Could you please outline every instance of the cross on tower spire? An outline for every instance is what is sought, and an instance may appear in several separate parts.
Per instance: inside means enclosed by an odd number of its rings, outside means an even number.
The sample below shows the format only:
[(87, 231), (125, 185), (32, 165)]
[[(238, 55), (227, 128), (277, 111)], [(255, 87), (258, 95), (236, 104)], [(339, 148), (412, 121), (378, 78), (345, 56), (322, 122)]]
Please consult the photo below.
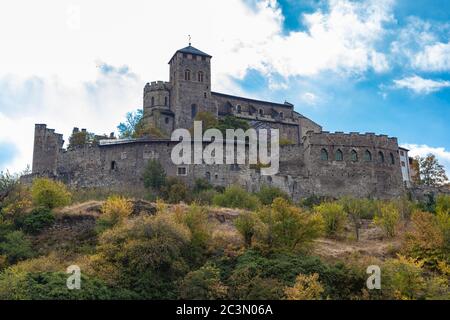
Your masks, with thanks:
[(188, 35), (189, 41), (189, 46), (191, 46), (191, 35)]

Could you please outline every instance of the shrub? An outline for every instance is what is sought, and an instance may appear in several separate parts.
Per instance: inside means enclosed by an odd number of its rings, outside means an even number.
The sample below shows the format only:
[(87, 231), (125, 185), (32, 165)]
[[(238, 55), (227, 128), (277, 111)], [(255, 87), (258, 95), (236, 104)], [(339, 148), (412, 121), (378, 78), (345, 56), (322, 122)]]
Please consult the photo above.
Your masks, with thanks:
[(301, 209), (291, 205), (285, 200), (281, 198), (276, 198), (270, 208), (266, 207), (258, 211), (258, 217), (262, 223), (260, 228), (258, 228), (258, 238), (263, 244), (269, 248), (276, 248), (280, 250), (284, 250), (305, 249), (311, 244), (313, 240), (319, 237), (322, 233), (322, 219), (317, 215), (311, 215), (301, 211)]
[(388, 260), (384, 265), (382, 269), (382, 293), (385, 298), (394, 299), (420, 299), (425, 297), (426, 283), (422, 275), (422, 267), (423, 263), (415, 259), (409, 258), (399, 255), (398, 258)]
[(438, 195), (436, 201), (436, 213), (440, 213), (442, 214), (447, 213), (445, 214), (450, 214), (450, 195), (446, 195), (440, 194), (442, 195)]
[(413, 258), (420, 259), (427, 265), (435, 269), (437, 268), (440, 261), (447, 260), (446, 255), (445, 244), (446, 243), (443, 231), (440, 227), (438, 218), (433, 214), (426, 212), (417, 211), (413, 213), (411, 220), (411, 229), (405, 234), (403, 242), (403, 248), (405, 253)]
[(255, 213), (251, 212), (245, 212), (240, 214), (238, 218), (234, 220), (234, 224), (236, 228), (241, 235), (244, 240), (245, 246), (247, 247), (251, 247), (252, 243), (253, 236), (255, 235), (258, 222), (258, 218)]
[(289, 195), (283, 191), (278, 188), (265, 185), (263, 185), (260, 190), (260, 191), (256, 193), (256, 195), (259, 199), (262, 204), (264, 205), (268, 205), (272, 204), (273, 200), (277, 198), (282, 198), (288, 201), (290, 201)]
[(139, 216), (125, 224), (119, 224), (101, 234), (97, 248), (97, 253), (93, 258), (92, 267), (96, 274), (113, 286), (122, 288), (131, 291), (141, 299), (175, 299), (178, 295), (177, 281), (181, 280), (188, 271), (185, 255), (189, 247), (191, 236), (189, 229), (176, 221), (172, 215), (158, 214), (154, 216)]
[(102, 215), (97, 222), (97, 231), (101, 232), (121, 222), (125, 219), (131, 215), (133, 209), (132, 204), (129, 200), (120, 196), (110, 196), (103, 204), (101, 209)]
[(210, 183), (210, 182), (205, 179), (199, 178), (195, 180), (195, 182), (193, 190), (194, 193), (198, 193), (203, 191), (207, 191), (208, 190), (213, 189), (213, 187)]
[(191, 235), (190, 248), (188, 251), (188, 256), (192, 262), (197, 263), (201, 261), (208, 247), (209, 242), (211, 238), (211, 230), (210, 225), (208, 219), (208, 213), (205, 208), (194, 204), (189, 207), (186, 211), (182, 212), (176, 212), (176, 218), (177, 222), (181, 223), (187, 226), (190, 231)]
[(345, 225), (347, 216), (342, 205), (338, 203), (334, 202), (327, 202), (315, 207), (314, 208), (315, 212), (319, 213), (322, 217), (324, 222), (324, 226), (326, 235), (330, 237), (337, 237), (341, 236), (344, 230)]
[(286, 295), (286, 299), (291, 300), (316, 300), (321, 299), (321, 294), (323, 293), (324, 289), (320, 282), (318, 280), (320, 276), (316, 273), (309, 275), (305, 275), (301, 274), (296, 277), (295, 283), (293, 287), (286, 287), (284, 291), (285, 295)]
[(190, 202), (190, 190), (184, 182), (177, 178), (169, 177), (166, 182), (166, 185), (161, 188), (161, 193), (163, 197), (167, 202), (171, 203)]
[(51, 209), (64, 206), (69, 204), (71, 200), (71, 194), (63, 183), (46, 178), (36, 178), (33, 183), (31, 192), (32, 192), (33, 203), (37, 206), (46, 208)]
[(30, 241), (27, 239), (22, 231), (14, 231), (6, 235), (5, 241), (0, 243), (0, 253), (7, 256), (8, 262), (9, 264), (13, 264), (21, 260), (29, 258), (33, 256), (33, 252)]
[[(276, 279), (279, 285), (276, 291), (280, 296), (277, 298), (271, 296), (272, 299), (280, 299), (283, 295), (283, 289), (287, 286), (293, 286), (296, 278), (299, 274), (307, 275), (317, 273), (323, 286), (324, 290), (323, 296), (332, 299), (349, 299), (360, 293), (365, 286), (366, 278), (365, 269), (361, 271), (347, 266), (341, 263), (335, 264), (328, 264), (322, 261), (317, 257), (289, 252), (277, 252), (273, 254), (263, 255), (255, 250), (251, 249), (245, 251), (245, 253), (239, 256), (226, 284), (230, 286), (230, 293), (235, 294), (239, 287), (245, 289), (252, 285), (251, 281), (256, 278), (269, 279)], [(245, 295), (232, 296), (229, 298), (238, 299)]]
[(22, 184), (16, 183), (8, 192), (6, 196), (3, 200), (0, 205), (1, 209), (1, 213), (5, 219), (10, 220), (20, 219), (25, 215), (28, 210), (32, 205), (32, 199), (30, 191), (27, 187)]
[(379, 211), (374, 219), (374, 223), (383, 229), (387, 237), (395, 237), (396, 233), (400, 219), (400, 215), (398, 210), (394, 203), (381, 203), (379, 206)]
[(218, 194), (214, 196), (213, 200), (213, 204), (221, 207), (238, 208), (253, 210), (257, 208), (260, 204), (258, 198), (255, 196), (250, 194), (246, 191), (240, 187), (236, 186), (231, 186), (226, 188), (223, 194)]
[(144, 186), (147, 188), (151, 188), (157, 190), (159, 190), (165, 185), (166, 181), (166, 174), (164, 169), (160, 162), (156, 160), (150, 160), (147, 165), (145, 169), (143, 178), (144, 182)]
[(213, 201), (214, 197), (219, 193), (215, 190), (212, 189), (208, 190), (204, 190), (194, 194), (194, 198), (193, 201), (201, 205), (209, 205), (213, 204)]
[(220, 279), (220, 270), (212, 264), (207, 264), (197, 270), (189, 272), (184, 278), (180, 286), (180, 299), (194, 299), (209, 300), (222, 299), (226, 298), (227, 292), (227, 287), (223, 285)]
[(30, 233), (36, 233), (40, 232), (44, 228), (50, 226), (55, 222), (55, 218), (50, 209), (43, 207), (33, 209), (31, 213), (28, 215), (26, 217), (23, 221), (22, 227), (25, 232)]

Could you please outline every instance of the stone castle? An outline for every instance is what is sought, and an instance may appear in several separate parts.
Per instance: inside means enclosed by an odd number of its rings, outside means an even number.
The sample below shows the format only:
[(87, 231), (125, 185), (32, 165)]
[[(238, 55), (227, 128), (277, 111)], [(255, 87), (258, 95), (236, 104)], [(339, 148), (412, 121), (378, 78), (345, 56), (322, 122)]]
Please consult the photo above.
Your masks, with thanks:
[(32, 176), (48, 176), (61, 180), (74, 187), (134, 188), (142, 185), (143, 172), (150, 159), (157, 159), (164, 167), (168, 176), (176, 176), (191, 185), (199, 178), (205, 179), (215, 186), (240, 185), (250, 191), (256, 191), (264, 184), (278, 187), (297, 199), (314, 195), (319, 196), (337, 197), (348, 195), (363, 197), (389, 198), (401, 195), (409, 182), (408, 161), (402, 160), (402, 155), (407, 157), (407, 150), (398, 147), (397, 138), (371, 133), (332, 133), (322, 130), (321, 126), (294, 110), (294, 105), (287, 102), (277, 103), (246, 98), (211, 91), (211, 56), (189, 45), (185, 48), (178, 50), (169, 61), (170, 73), (168, 82), (158, 81), (145, 84), (143, 99), (143, 121), (170, 137), (171, 132), (178, 128), (190, 129), (198, 112), (209, 112), (219, 119), (230, 116), (245, 120), (255, 129), (279, 129), (280, 137), (290, 143), (280, 146), (280, 161), (278, 174), (271, 176), (262, 176), (258, 169), (249, 165), (210, 165), (206, 164), (174, 165), (170, 157), (173, 146), (178, 143), (166, 138), (151, 137), (132, 139), (114, 139), (100, 140), (98, 144), (68, 149), (63, 148), (64, 143), (63, 136), (43, 124), (36, 124), (32, 170)]

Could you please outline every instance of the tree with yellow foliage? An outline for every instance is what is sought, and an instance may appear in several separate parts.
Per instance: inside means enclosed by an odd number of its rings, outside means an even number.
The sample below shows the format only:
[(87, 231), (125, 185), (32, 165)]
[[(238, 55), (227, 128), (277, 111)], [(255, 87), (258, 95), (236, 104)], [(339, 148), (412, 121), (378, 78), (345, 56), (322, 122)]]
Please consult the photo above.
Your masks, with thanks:
[(315, 274), (307, 275), (299, 274), (296, 278), (295, 283), (293, 287), (286, 287), (284, 291), (287, 300), (318, 300), (322, 298), (321, 294), (325, 291), (322, 285), (318, 280), (319, 276), (316, 272)]

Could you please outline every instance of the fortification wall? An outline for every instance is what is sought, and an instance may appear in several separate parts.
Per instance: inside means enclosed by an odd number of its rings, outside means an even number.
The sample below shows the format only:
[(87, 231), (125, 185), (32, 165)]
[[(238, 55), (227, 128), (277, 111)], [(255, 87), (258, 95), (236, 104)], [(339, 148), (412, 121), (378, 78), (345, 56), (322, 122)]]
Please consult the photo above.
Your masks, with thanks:
[[(346, 134), (338, 132), (334, 133), (324, 132), (320, 133), (309, 133), (304, 140), (305, 152), (304, 160), (308, 173), (308, 189), (312, 194), (337, 197), (347, 195), (366, 197), (388, 198), (400, 196), (404, 190), (401, 174), (397, 139), (371, 133), (364, 134), (354, 133)], [(328, 157), (324, 159), (324, 150)]]
[(40, 173), (55, 174), (57, 165), (59, 155), (62, 150), (64, 142), (62, 134), (55, 133), (55, 129), (48, 129), (46, 124), (35, 124), (34, 146), (33, 151), (32, 172), (34, 173), (38, 172)]

